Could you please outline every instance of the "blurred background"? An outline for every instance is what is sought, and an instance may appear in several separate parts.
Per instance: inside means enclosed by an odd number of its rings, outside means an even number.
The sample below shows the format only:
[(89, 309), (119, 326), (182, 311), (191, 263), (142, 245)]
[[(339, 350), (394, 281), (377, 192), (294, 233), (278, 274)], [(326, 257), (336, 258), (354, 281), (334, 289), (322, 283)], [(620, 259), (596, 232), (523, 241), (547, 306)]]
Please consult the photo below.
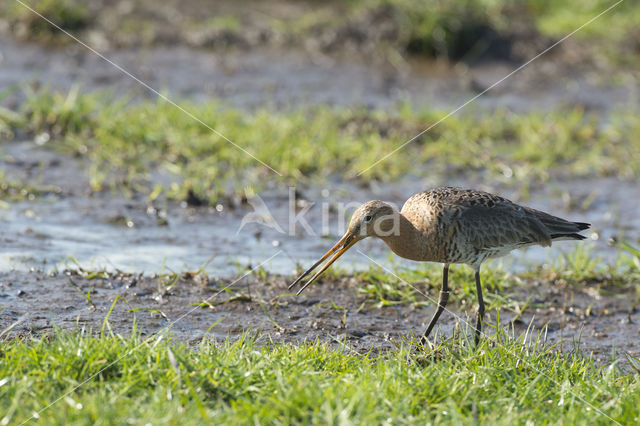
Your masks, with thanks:
[[(400, 204), (412, 194), (437, 185), (459, 185), (497, 192), (527, 205), (594, 225), (586, 248), (606, 263), (614, 262), (618, 251), (611, 240), (639, 243), (640, 212), (640, 120), (639, 116), (640, 4), (632, 1), (466, 0), (439, 1), (383, 0), (318, 1), (306, 0), (200, 1), (9, 0), (0, 4), (0, 219), (2, 223), (0, 269), (54, 269), (68, 264), (142, 272), (205, 267), (216, 274), (233, 275), (240, 265), (256, 265), (278, 252), (264, 267), (287, 275), (323, 252), (340, 233), (340, 212), (345, 203), (382, 199)], [(552, 261), (563, 252), (532, 249), (514, 256), (513, 266)], [(363, 246), (375, 259), (388, 259), (383, 243), (366, 241)], [(291, 224), (293, 211), (303, 213), (313, 232)], [(342, 265), (361, 269), (368, 261), (353, 253)], [(554, 47), (511, 76), (513, 71), (550, 47)], [(573, 36), (553, 46), (585, 23)], [(387, 154), (419, 135), (391, 156)], [(248, 213), (253, 219), (240, 228)]]

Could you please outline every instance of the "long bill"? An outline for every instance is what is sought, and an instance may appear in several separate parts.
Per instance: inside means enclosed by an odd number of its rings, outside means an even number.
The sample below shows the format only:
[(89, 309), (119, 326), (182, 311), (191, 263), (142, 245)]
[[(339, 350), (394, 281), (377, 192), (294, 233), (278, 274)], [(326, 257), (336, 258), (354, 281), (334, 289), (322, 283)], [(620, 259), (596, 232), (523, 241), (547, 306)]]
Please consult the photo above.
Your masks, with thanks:
[(288, 288), (292, 288), (317, 267), (333, 254), (334, 254), (329, 261), (304, 284), (297, 293), (296, 295), (298, 295), (327, 269), (343, 254), (358, 241), (357, 236), (350, 233), (347, 233), (326, 253), (313, 265), (296, 279)]

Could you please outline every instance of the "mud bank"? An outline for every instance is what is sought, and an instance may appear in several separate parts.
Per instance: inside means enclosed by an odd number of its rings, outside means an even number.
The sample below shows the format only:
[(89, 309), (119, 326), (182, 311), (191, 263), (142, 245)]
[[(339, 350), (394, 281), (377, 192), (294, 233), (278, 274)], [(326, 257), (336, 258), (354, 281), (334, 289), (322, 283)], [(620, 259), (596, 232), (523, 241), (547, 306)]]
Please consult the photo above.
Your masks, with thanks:
[[(435, 306), (436, 294), (428, 295), (432, 300), (423, 306), (405, 304), (382, 308), (358, 292), (359, 283), (352, 279), (333, 282), (321, 281), (298, 297), (287, 291), (288, 280), (278, 277), (256, 278), (251, 276), (238, 280), (220, 280), (199, 274), (182, 274), (171, 277), (155, 277), (140, 275), (112, 274), (92, 279), (67, 271), (53, 275), (36, 272), (29, 273), (13, 272), (0, 274), (0, 296), (5, 307), (0, 313), (0, 330), (4, 330), (5, 337), (43, 334), (57, 327), (68, 329), (83, 327), (98, 332), (110, 308), (115, 305), (108, 319), (112, 332), (127, 335), (132, 331), (134, 318), (143, 337), (166, 330), (176, 340), (196, 343), (206, 336), (237, 339), (243, 333), (257, 334), (258, 343), (313, 341), (317, 339), (363, 353), (372, 350), (376, 353), (406, 342), (422, 332)], [(609, 362), (613, 349), (619, 358), (626, 352), (637, 357), (640, 353), (640, 336), (637, 325), (640, 320), (640, 313), (623, 294), (600, 295), (595, 289), (577, 289), (531, 281), (511, 296), (520, 303), (529, 300), (528, 308), (519, 316), (505, 309), (500, 312), (500, 323), (510, 327), (518, 335), (530, 328), (534, 333), (546, 327), (546, 341), (562, 350), (573, 350), (576, 341), (584, 354), (593, 353), (599, 363)], [(437, 330), (437, 340), (448, 338), (454, 332), (469, 332), (467, 321), (473, 322), (473, 307), (452, 306), (441, 318)], [(488, 323), (495, 324), (496, 312), (490, 309), (487, 316)], [(493, 334), (491, 324), (485, 332)]]

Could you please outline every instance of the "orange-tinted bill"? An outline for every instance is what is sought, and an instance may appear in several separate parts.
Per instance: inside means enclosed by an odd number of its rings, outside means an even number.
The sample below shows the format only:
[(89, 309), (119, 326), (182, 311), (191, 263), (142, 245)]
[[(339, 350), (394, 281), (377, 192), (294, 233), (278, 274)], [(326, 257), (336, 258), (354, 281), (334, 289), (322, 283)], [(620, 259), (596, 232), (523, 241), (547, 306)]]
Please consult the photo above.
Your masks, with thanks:
[(359, 240), (352, 234), (347, 233), (324, 255), (313, 265), (293, 282), (289, 287), (290, 290), (293, 287), (330, 256), (335, 253), (335, 255), (308, 281), (300, 289), (297, 293), (298, 295), (317, 278), (333, 263), (354, 244)]

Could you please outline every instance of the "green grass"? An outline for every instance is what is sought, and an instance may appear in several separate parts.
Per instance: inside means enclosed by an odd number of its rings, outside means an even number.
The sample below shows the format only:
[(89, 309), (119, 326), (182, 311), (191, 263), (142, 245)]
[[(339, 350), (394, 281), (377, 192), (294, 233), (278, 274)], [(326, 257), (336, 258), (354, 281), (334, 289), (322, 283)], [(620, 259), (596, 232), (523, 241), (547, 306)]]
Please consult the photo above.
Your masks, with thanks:
[[(336, 22), (349, 27), (365, 16), (377, 12), (391, 19), (396, 25), (395, 39), (390, 40), (400, 51), (459, 59), (479, 54), (497, 39), (506, 44), (519, 37), (521, 43), (523, 31), (527, 39), (545, 37), (557, 40), (567, 35), (614, 4), (616, 0), (574, 0), (559, 2), (548, 0), (525, 0), (516, 2), (508, 0), (459, 0), (455, 1), (439, 0), (430, 1), (428, 5), (410, 0), (350, 0), (351, 7), (345, 18)], [(637, 30), (637, 23), (640, 18), (640, 4), (632, 1), (624, 1), (609, 12), (591, 23), (575, 35), (580, 47), (598, 48), (599, 52), (592, 49), (594, 54), (630, 64), (630, 55), (637, 57), (637, 45), (640, 34)]]
[[(326, 183), (329, 176), (352, 180), (383, 179), (389, 181), (409, 174), (453, 176), (482, 172), (501, 181), (544, 181), (556, 170), (576, 176), (613, 176), (632, 180), (640, 171), (640, 146), (634, 141), (640, 130), (640, 116), (631, 110), (615, 111), (608, 121), (578, 108), (515, 115), (501, 110), (488, 114), (451, 117), (360, 177), (356, 175), (443, 116), (444, 111), (424, 110), (416, 111), (405, 105), (390, 113), (360, 109), (313, 107), (293, 112), (275, 112), (264, 109), (248, 112), (223, 107), (216, 103), (179, 102), (189, 111), (283, 175), (279, 176), (165, 101), (131, 103), (99, 93), (81, 94), (75, 89), (66, 94), (46, 91), (30, 94), (22, 110), (22, 119), (14, 122), (14, 130), (35, 133), (50, 132), (51, 140), (47, 145), (82, 159), (89, 166), (92, 189), (114, 188), (144, 192), (154, 198), (162, 194), (173, 199), (184, 200), (193, 196), (210, 202), (226, 195), (242, 192), (250, 185), (259, 190), (266, 182), (291, 184), (303, 182)], [(162, 187), (151, 176), (158, 173), (164, 177)]]
[[(11, 138), (13, 135), (12, 129), (17, 128), (23, 125), (21, 116), (15, 112), (3, 106), (0, 106), (0, 138), (7, 139)], [(0, 101), (4, 100), (5, 97), (12, 93), (10, 89), (9, 91), (0, 92)]]
[(420, 424), (431, 422), (450, 424), (470, 423), (511, 424), (539, 423), (610, 424), (610, 417), (624, 424), (634, 424), (640, 420), (640, 379), (637, 373), (624, 372), (615, 366), (598, 367), (578, 350), (562, 353), (546, 345), (540, 334), (514, 338), (501, 329), (497, 335), (484, 339), (477, 350), (463, 338), (456, 337), (431, 350), (416, 355), (405, 345), (378, 356), (350, 353), (346, 347), (338, 348), (315, 342), (300, 345), (276, 344), (257, 345), (252, 339), (244, 338), (233, 343), (205, 340), (194, 348), (157, 338), (144, 340), (136, 332), (129, 339), (104, 332), (95, 338), (84, 332), (55, 332), (37, 339), (33, 338), (5, 340), (0, 347), (0, 410), (3, 424), (14, 424), (26, 420), (50, 404), (54, 405), (37, 415), (40, 423), (104, 424), (141, 423), (197, 424), (203, 421), (238, 424), (256, 423), (301, 424), (381, 424), (385, 423)]
[[(70, 38), (23, 5), (14, 0), (9, 0), (0, 9), (7, 17), (12, 33), (21, 39), (40, 42), (69, 43), (74, 42)], [(91, 22), (91, 17), (87, 6), (82, 2), (75, 0), (23, 0), (25, 4), (57, 25), (68, 32), (75, 33), (88, 27)]]
[(53, 194), (59, 194), (62, 190), (55, 185), (35, 184), (23, 182), (22, 181), (7, 177), (4, 171), (0, 169), (0, 208), (6, 207), (8, 202), (13, 202), (27, 200), (32, 201)]
[[(24, 200), (34, 200), (50, 194), (55, 194), (60, 193), (61, 189), (54, 185), (48, 185), (40, 183), (24, 182), (12, 177), (9, 177), (4, 170), (0, 169), (0, 208), (7, 208), (7, 202), (12, 202)], [(11, 140), (14, 136), (16, 129), (21, 129), (26, 127), (25, 116), (12, 110), (0, 105), (0, 140), (5, 141)], [(0, 102), (15, 92), (18, 88), (12, 87), (0, 92)]]
[[(574, 36), (580, 41), (585, 42), (582, 46), (589, 48), (594, 58), (601, 59), (607, 59), (620, 65), (637, 66), (638, 53), (640, 53), (640, 34), (637, 23), (640, 19), (640, 3), (625, 0), (609, 12), (582, 29)], [(617, 2), (617, 0), (594, 0), (563, 2), (554, 2), (550, 0), (530, 0), (530, 7), (536, 17), (536, 26), (542, 34), (555, 38), (559, 38), (571, 32)]]
[[(616, 0), (572, 0), (561, 2), (546, 0), (431, 0), (427, 3), (410, 0), (354, 0), (329, 2), (281, 0), (251, 3), (247, 8), (234, 8), (224, 4), (202, 9), (197, 2), (168, 1), (163, 14), (158, 13), (153, 2), (139, 0), (126, 11), (116, 5), (68, 0), (33, 0), (26, 3), (65, 29), (85, 39), (89, 31), (98, 32), (115, 45), (164, 44), (171, 41), (209, 47), (233, 47), (260, 44), (298, 45), (328, 51), (338, 51), (346, 46), (354, 46), (358, 52), (375, 56), (386, 55), (392, 62), (407, 54), (462, 60), (473, 60), (485, 54), (499, 58), (528, 57), (529, 53), (518, 52), (517, 45), (530, 44), (534, 51), (568, 34), (613, 4)], [(587, 53), (591, 58), (610, 60), (616, 64), (637, 65), (639, 35), (636, 24), (640, 18), (640, 3), (627, 0), (576, 34), (572, 49)], [(70, 42), (68, 38), (21, 5), (9, 0), (5, 6), (0, 6), (10, 30), (20, 38), (39, 41)]]
[[(0, 422), (15, 425), (55, 402), (35, 419), (43, 423), (106, 424), (133, 422), (196, 424), (203, 421), (219, 423), (346, 424), (378, 424), (386, 422), (420, 424), (431, 422), (454, 424), (465, 423), (524, 424), (535, 419), (536, 423), (611, 424), (611, 418), (623, 424), (636, 424), (640, 418), (640, 361), (629, 356), (618, 358), (613, 354), (606, 365), (596, 364), (590, 355), (581, 352), (578, 343), (568, 352), (545, 343), (544, 331), (515, 336), (509, 330), (489, 325), (485, 336), (476, 350), (464, 333), (456, 333), (433, 348), (417, 351), (409, 340), (392, 350), (376, 354), (354, 353), (345, 345), (310, 342), (298, 345), (265, 343), (258, 345), (253, 337), (245, 336), (235, 342), (205, 339), (195, 346), (172, 342), (167, 336), (142, 338), (135, 328), (129, 337), (112, 334), (107, 316), (99, 333), (59, 330), (40, 337), (7, 338), (0, 330)], [(575, 286), (591, 286), (596, 282), (610, 290), (618, 280), (625, 280), (627, 294), (640, 283), (640, 251), (630, 244), (620, 242), (621, 254), (614, 268), (601, 265), (589, 251), (579, 249), (568, 253), (563, 259), (536, 272), (553, 276)], [(416, 272), (389, 266), (401, 280), (394, 282), (393, 274), (374, 269), (352, 276), (375, 303), (420, 303), (419, 297), (400, 281), (421, 282), (427, 292), (439, 285), (440, 268), (434, 266)], [(526, 273), (510, 275), (496, 265), (488, 265), (483, 272), (489, 306), (509, 308), (509, 304), (488, 295), (513, 289), (529, 278)], [(460, 303), (473, 296), (473, 282), (469, 269), (458, 266), (452, 272), (453, 300)], [(78, 274), (86, 279), (109, 279), (107, 272), (85, 270), (78, 266)], [(156, 277), (160, 286), (173, 286), (178, 279), (176, 273)], [(343, 274), (339, 271), (328, 274), (328, 279), (339, 279)]]

